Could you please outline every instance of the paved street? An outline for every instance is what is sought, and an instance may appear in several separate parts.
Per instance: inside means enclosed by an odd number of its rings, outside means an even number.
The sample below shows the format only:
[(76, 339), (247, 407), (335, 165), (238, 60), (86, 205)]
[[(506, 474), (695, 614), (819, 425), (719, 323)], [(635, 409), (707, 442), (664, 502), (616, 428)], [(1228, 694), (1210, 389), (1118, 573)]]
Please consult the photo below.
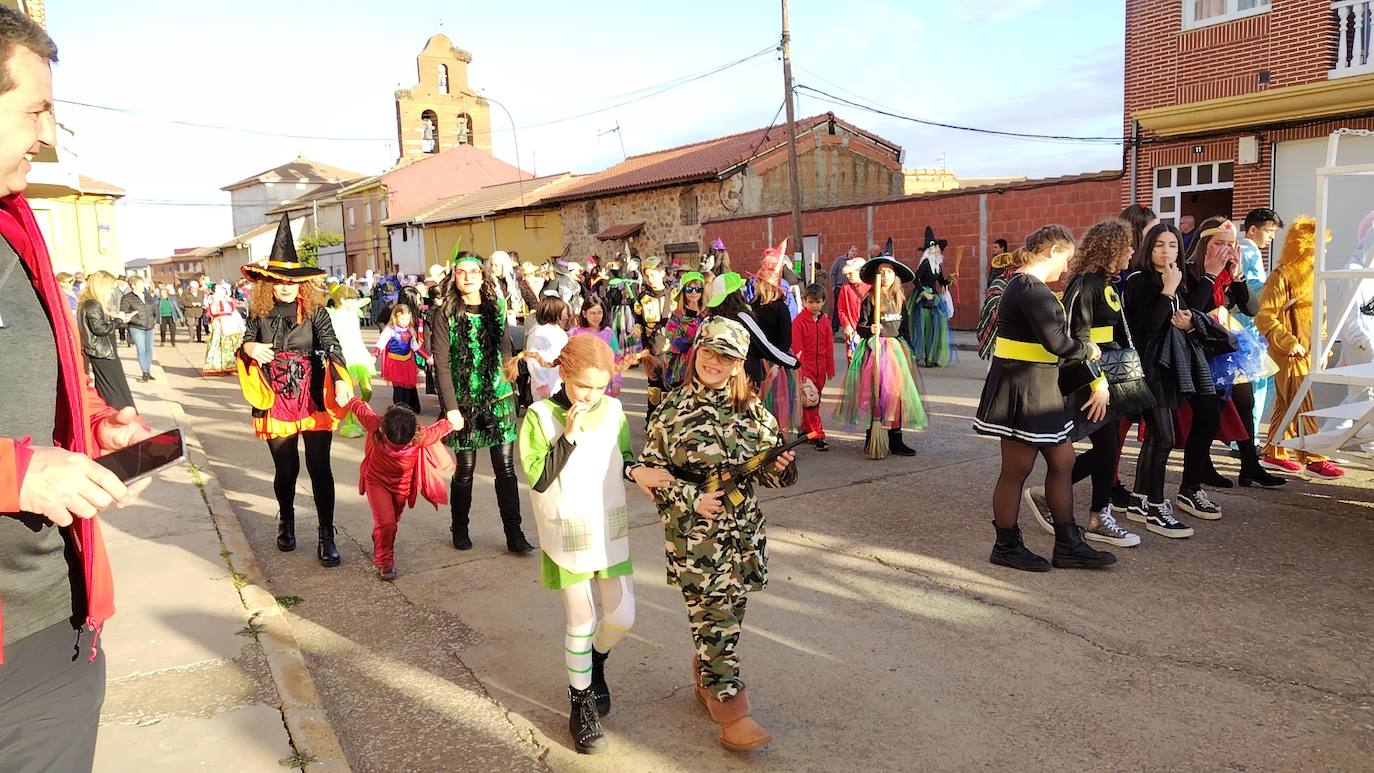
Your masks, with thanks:
[[(631, 498), (639, 622), (607, 664), (616, 707), (606, 722), (614, 753), (584, 758), (570, 751), (562, 655), (562, 611), (557, 595), (539, 588), (537, 559), (505, 554), (486, 458), (480, 462), (473, 516), (474, 551), (459, 553), (448, 544), (448, 516), (424, 505), (403, 517), (397, 545), (399, 581), (382, 584), (371, 572), (369, 510), (355, 488), (363, 441), (334, 439), (342, 567), (325, 570), (315, 562), (308, 480), (303, 471), (297, 508), (301, 549), (288, 555), (275, 550), (270, 463), (233, 378), (202, 379), (198, 346), (155, 349), (172, 391), (184, 407), (275, 595), (300, 597), (287, 616), (348, 762), (356, 771), (453, 770), (685, 771), (690, 770), (1367, 770), (1374, 755), (1374, 646), (1369, 599), (1374, 596), (1374, 478), (1368, 459), (1352, 457), (1347, 479), (1336, 483), (1296, 481), (1280, 492), (1239, 489), (1216, 494), (1226, 518), (1197, 526), (1195, 539), (1173, 542), (1149, 534), (1110, 571), (1025, 575), (988, 565), (990, 488), (997, 471), (997, 445), (968, 429), (984, 367), (970, 352), (957, 367), (923, 374), (932, 427), (915, 438), (918, 457), (874, 462), (861, 457), (860, 435), (836, 433), (831, 453), (803, 452), (801, 481), (795, 488), (764, 493), (771, 552), (769, 590), (753, 596), (740, 652), (757, 718), (775, 737), (767, 751), (736, 756), (715, 745), (713, 727), (689, 690), (689, 641), (680, 596), (664, 583), (661, 532), (655, 512), (641, 496)], [(643, 382), (632, 375), (623, 396), (630, 414), (643, 415)], [(1047, 555), (1052, 540), (1025, 519), (1028, 544)], [(122, 644), (111, 625), (112, 677)], [(250, 677), (263, 671), (250, 652), (241, 658)], [(1234, 475), (1237, 463), (1219, 452), (1217, 466)], [(384, 406), (391, 389), (381, 384), (372, 405)], [(113, 688), (107, 714), (121, 705)]]

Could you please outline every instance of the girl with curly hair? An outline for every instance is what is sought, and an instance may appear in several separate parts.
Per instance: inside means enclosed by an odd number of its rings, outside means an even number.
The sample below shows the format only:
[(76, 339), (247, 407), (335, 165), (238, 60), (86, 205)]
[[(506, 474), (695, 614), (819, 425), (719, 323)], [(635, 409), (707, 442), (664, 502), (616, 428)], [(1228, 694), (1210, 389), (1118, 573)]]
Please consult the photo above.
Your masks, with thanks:
[(506, 338), (506, 305), (487, 274), (482, 256), (461, 250), (454, 255), (451, 270), (432, 312), (429, 343), (436, 369), (441, 407), (458, 430), (445, 440), (456, 453), (457, 469), (450, 488), (452, 544), (458, 550), (470, 550), (469, 521), (477, 450), (488, 448), (495, 477), (497, 500), (509, 552), (528, 553), (534, 549), (521, 530), (520, 496), (515, 470), (516, 404), (513, 386), (503, 375), (503, 353), (510, 350)]

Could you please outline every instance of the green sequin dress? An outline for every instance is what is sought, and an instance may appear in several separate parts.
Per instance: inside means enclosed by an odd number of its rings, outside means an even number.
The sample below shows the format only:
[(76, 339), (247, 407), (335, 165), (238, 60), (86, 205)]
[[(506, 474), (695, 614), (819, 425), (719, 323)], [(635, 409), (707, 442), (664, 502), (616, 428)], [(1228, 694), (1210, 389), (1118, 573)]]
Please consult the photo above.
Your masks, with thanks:
[[(503, 361), (498, 347), (494, 357), (480, 345), (485, 326), (494, 322), (476, 314), (464, 314), (462, 320), (453, 320), (450, 325), (450, 372), (465, 426), (462, 430), (450, 434), (444, 441), (455, 451), (467, 451), (513, 443), (517, 436), (515, 395), (513, 386), (506, 380), (502, 372)], [(495, 324), (501, 325), (497, 340), (504, 333), (505, 317), (504, 304), (500, 304)]]

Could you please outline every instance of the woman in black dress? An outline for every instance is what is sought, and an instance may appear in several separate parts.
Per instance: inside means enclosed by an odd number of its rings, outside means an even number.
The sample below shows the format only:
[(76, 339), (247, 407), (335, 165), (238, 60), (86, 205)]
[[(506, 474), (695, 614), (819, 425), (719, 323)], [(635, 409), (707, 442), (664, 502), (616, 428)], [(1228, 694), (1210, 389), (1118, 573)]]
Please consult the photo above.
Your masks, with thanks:
[[(1112, 219), (1094, 225), (1087, 231), (1069, 267), (1070, 280), (1063, 294), (1071, 336), (1080, 342), (1097, 344), (1103, 350), (1129, 347), (1120, 299), (1111, 279), (1125, 269), (1134, 253), (1131, 225), (1120, 219)], [(1131, 417), (1118, 414), (1117, 406), (1109, 404), (1107, 417), (1092, 423), (1082, 414), (1074, 437), (1089, 436), (1093, 448), (1077, 456), (1071, 477), (1074, 483), (1091, 476), (1091, 504), (1084, 535), (1086, 539), (1123, 547), (1139, 545), (1140, 537), (1117, 524), (1110, 498), (1117, 468), (1120, 445), (1119, 420)], [(1044, 505), (1043, 491), (1032, 488), (1027, 493), (1031, 511), (1044, 530), (1054, 532), (1049, 511)]]
[(135, 405), (117, 351), (115, 331), (119, 323), (131, 318), (132, 313), (110, 312), (111, 301), (116, 293), (116, 277), (104, 270), (90, 274), (78, 302), (77, 315), (84, 355), (91, 368), (96, 391), (107, 404), (117, 409)]
[[(1047, 464), (1045, 491), (1055, 530), (1053, 566), (1083, 568), (1108, 566), (1117, 560), (1114, 554), (1094, 549), (1083, 541), (1083, 531), (1073, 520), (1071, 475), (1075, 457), (1070, 437), (1074, 426), (1073, 412), (1059, 390), (1060, 364), (1097, 360), (1101, 353), (1096, 344), (1080, 342), (1070, 336), (1063, 308), (1046, 283), (1058, 280), (1074, 251), (1074, 239), (1064, 226), (1048, 225), (1029, 235), (1018, 259), (1019, 268), (1009, 280), (1001, 298), (993, 356), (974, 422), (975, 432), (1001, 438), (1002, 467), (993, 495), (994, 524), (997, 535), (990, 557), (992, 563), (1025, 571), (1047, 571), (1051, 564), (1025, 547), (1016, 521), (1023, 487), (1039, 455)], [(1090, 400), (1082, 406), (1094, 422), (1104, 417), (1107, 404), (1106, 380), (1099, 377), (1092, 385)]]

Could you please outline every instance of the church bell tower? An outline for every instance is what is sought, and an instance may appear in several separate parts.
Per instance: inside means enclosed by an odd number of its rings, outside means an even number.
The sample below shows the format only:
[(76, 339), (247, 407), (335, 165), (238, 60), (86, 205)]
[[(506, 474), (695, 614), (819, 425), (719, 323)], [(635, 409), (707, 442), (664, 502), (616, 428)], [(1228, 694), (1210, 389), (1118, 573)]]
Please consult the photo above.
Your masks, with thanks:
[(489, 104), (468, 87), (467, 66), (473, 59), (470, 53), (458, 48), (443, 34), (436, 34), (430, 38), (417, 58), (418, 83), (409, 89), (398, 90), (395, 95), (400, 162), (414, 160), (465, 144), (491, 154)]

